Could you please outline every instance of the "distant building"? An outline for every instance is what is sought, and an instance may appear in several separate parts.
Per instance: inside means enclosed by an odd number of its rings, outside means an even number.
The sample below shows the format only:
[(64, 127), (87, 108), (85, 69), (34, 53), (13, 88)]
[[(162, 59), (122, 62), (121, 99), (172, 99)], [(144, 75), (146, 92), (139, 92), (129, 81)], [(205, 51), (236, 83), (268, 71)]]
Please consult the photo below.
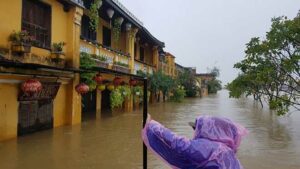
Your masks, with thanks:
[(198, 73), (200, 74), (196, 74), (196, 77), (201, 84), (201, 89), (200, 96), (203, 97), (208, 95), (208, 85), (207, 87), (208, 82), (214, 79), (215, 77), (215, 75), (211, 73)]

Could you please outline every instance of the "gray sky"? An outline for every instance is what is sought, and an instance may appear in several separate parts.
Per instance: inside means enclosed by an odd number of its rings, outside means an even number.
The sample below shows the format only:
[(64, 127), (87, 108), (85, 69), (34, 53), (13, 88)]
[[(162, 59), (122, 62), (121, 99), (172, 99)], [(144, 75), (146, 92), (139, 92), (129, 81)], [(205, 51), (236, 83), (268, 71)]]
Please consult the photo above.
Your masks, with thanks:
[(291, 18), (295, 17), (300, 7), (300, 0), (118, 0), (122, 3), (135, 15), (140, 19), (151, 33), (166, 44), (165, 50), (176, 56), (176, 62), (184, 66), (197, 67), (197, 73), (207, 72), (207, 67), (211, 67), (216, 66), (220, 68), (221, 72), (220, 78), (224, 84), (234, 79), (239, 72), (233, 68), (234, 63), (240, 61), (244, 56), (245, 44), (249, 42), (250, 38), (256, 36), (263, 37), (268, 30), (271, 24), (271, 18), (277, 16), (285, 15)]

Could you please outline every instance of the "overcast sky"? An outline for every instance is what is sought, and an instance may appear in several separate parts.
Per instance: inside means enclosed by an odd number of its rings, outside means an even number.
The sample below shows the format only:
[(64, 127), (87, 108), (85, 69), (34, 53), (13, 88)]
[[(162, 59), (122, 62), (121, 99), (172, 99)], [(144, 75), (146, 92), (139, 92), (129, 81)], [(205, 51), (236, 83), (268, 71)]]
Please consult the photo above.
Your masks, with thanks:
[(300, 0), (118, 0), (123, 4), (144, 23), (144, 25), (153, 35), (166, 44), (165, 50), (176, 56), (176, 62), (184, 66), (197, 67), (197, 73), (207, 72), (207, 68), (215, 66), (219, 67), (221, 71), (220, 78), (224, 84), (234, 79), (239, 72), (233, 68), (234, 63), (240, 61), (244, 56), (245, 45), (253, 36), (263, 37), (268, 30), (271, 24), (271, 18), (277, 16), (285, 15), (291, 18), (295, 17), (300, 7)]

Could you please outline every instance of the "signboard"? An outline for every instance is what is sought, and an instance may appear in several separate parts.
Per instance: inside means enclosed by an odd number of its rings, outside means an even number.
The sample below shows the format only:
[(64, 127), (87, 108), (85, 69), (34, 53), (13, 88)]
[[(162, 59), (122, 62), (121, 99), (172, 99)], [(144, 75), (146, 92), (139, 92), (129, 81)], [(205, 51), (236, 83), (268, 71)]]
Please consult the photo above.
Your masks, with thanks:
[(54, 100), (56, 96), (60, 86), (60, 83), (52, 82), (54, 83), (42, 83), (42, 90), (39, 92), (32, 95), (29, 95), (25, 93), (21, 90), (18, 97), (18, 101), (27, 101), (44, 100)]

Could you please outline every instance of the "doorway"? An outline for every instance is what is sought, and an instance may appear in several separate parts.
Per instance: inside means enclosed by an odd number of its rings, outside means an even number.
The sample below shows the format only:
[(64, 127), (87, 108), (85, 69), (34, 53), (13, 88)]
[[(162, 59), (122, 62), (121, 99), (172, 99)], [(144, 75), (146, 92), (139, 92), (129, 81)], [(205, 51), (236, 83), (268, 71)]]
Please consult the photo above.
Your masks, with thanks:
[(112, 111), (111, 112), (110, 101), (110, 97), (111, 91), (107, 89), (106, 88), (103, 92), (102, 90), (101, 106), (101, 113), (104, 114), (111, 113)]
[(89, 92), (83, 95), (82, 98), (82, 119), (84, 120), (96, 118), (96, 90)]
[(51, 100), (41, 100), (37, 101), (20, 101), (19, 105), (18, 116), (18, 136), (20, 136), (36, 132), (53, 128), (53, 101)]

